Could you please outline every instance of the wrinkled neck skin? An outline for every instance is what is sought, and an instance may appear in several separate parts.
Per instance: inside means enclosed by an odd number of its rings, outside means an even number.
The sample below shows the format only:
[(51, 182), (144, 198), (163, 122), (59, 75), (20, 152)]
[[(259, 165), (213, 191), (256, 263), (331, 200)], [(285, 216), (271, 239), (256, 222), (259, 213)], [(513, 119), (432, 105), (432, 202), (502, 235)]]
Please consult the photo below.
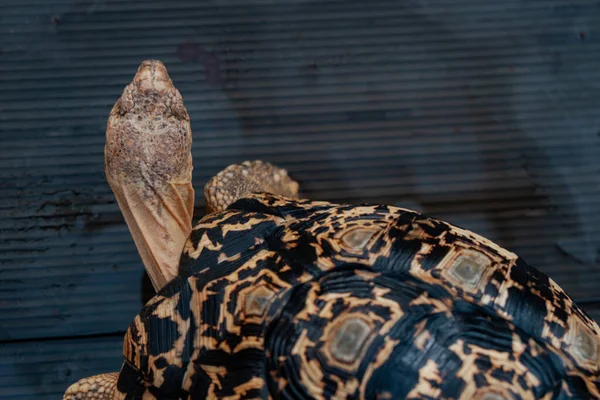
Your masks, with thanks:
[(189, 116), (179, 92), (174, 86), (162, 62), (150, 60), (141, 64), (133, 80), (125, 89), (121, 97), (112, 108), (107, 124), (105, 154), (105, 170), (108, 182), (116, 198), (154, 288), (158, 290), (177, 275), (180, 254), (190, 232), (194, 201), (194, 192), (191, 181), (192, 165), (191, 150), (192, 138)]

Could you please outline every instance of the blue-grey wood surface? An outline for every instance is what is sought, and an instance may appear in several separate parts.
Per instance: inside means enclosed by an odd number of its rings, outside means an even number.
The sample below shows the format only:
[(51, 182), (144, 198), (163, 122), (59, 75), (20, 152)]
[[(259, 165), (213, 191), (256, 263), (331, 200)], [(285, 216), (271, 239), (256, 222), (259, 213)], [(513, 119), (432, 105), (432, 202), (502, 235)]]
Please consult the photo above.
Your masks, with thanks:
[(599, 320), (600, 313), (600, 2), (575, 0), (507, 0), (499, 2), (472, 0), (290, 0), (168, 0), (1, 0), (0, 5), (0, 375), (0, 398), (58, 398), (68, 384), (85, 375), (119, 369), (121, 335), (152, 290), (103, 173), (104, 129), (108, 112), (144, 58), (164, 60), (191, 113), (197, 217), (203, 212), (202, 184), (222, 167), (246, 159), (263, 159), (285, 166), (303, 185), (304, 193), (311, 198), (353, 202), (382, 202), (414, 208), (478, 232), (514, 251), (554, 279)]

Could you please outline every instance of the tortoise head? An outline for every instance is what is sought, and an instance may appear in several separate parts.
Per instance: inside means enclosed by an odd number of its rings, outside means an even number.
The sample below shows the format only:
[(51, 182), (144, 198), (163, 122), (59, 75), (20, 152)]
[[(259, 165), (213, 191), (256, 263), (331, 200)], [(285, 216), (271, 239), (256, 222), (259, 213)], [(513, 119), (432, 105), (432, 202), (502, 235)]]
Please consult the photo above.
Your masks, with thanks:
[(174, 87), (166, 68), (162, 62), (157, 60), (146, 60), (141, 63), (133, 80), (137, 94), (145, 96), (155, 93), (165, 96)]
[(181, 95), (174, 86), (163, 62), (148, 59), (140, 65), (131, 83), (126, 87), (110, 113), (107, 125), (105, 153), (105, 172), (146, 269), (156, 290), (177, 275), (180, 254), (191, 229), (191, 223), (194, 201), (194, 190), (191, 183), (192, 162), (191, 153), (192, 136), (189, 117)]

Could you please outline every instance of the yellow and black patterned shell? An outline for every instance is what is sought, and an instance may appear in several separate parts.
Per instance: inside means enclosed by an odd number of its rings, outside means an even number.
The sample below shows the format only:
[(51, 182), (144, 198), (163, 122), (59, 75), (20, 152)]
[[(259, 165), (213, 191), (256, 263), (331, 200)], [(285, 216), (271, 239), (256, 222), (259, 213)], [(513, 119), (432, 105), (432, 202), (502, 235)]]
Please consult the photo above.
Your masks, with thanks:
[(144, 308), (127, 331), (124, 344), (125, 363), (117, 387), (130, 398), (191, 399), (219, 398), (236, 399), (257, 398), (316, 399), (348, 398), (367, 399), (466, 399), (599, 398), (600, 329), (553, 281), (514, 254), (473, 233), (408, 210), (383, 205), (345, 205), (289, 199), (269, 194), (254, 194), (234, 203), (228, 210), (206, 216), (194, 228), (182, 256), (179, 276), (161, 290)]

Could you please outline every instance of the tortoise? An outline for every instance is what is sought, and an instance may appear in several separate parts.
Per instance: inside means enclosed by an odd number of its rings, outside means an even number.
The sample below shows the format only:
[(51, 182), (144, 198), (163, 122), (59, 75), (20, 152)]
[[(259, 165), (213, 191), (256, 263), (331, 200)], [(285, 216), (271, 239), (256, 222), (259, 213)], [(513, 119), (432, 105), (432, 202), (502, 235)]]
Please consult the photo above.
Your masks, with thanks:
[(189, 114), (162, 61), (144, 60), (136, 74), (110, 112), (106, 131), (105, 168), (107, 177), (156, 293), (136, 316), (126, 332), (123, 345), (124, 360), (120, 372), (102, 374), (80, 380), (67, 389), (63, 399), (353, 399), (467, 399), (600, 398), (600, 328), (553, 280), (528, 264), (521, 257), (468, 230), (407, 209), (379, 204), (338, 204), (309, 200), (299, 195), (299, 184), (283, 169), (263, 161), (248, 161), (227, 167), (211, 179), (204, 188), (206, 215), (192, 228), (194, 190), (192, 186), (191, 131)]

